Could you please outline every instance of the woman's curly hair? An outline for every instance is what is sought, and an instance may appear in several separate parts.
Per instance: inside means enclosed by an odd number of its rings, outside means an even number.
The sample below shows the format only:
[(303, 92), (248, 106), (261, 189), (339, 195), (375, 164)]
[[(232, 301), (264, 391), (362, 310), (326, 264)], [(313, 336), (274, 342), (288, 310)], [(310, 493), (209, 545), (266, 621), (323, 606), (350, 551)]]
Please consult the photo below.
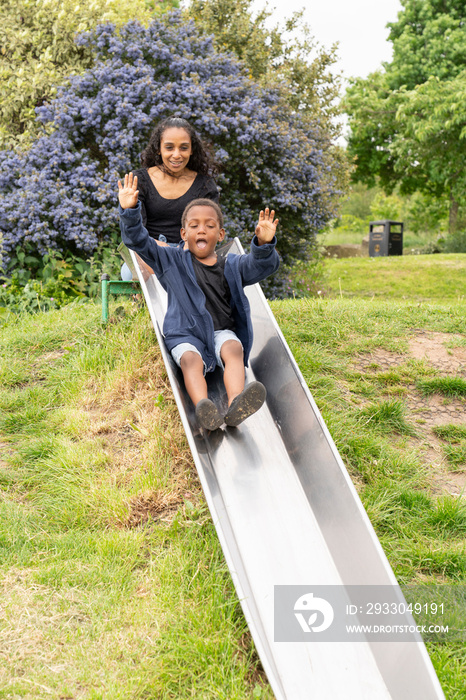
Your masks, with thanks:
[(170, 116), (158, 124), (152, 133), (147, 146), (140, 155), (141, 163), (143, 167), (148, 168), (155, 166), (160, 166), (164, 169), (163, 163), (160, 151), (161, 139), (164, 132), (170, 128), (183, 128), (189, 135), (191, 140), (192, 152), (187, 167), (193, 171), (205, 175), (215, 177), (218, 173), (219, 167), (211, 153), (209, 146), (203, 142), (197, 132), (188, 121), (182, 118), (174, 116)]

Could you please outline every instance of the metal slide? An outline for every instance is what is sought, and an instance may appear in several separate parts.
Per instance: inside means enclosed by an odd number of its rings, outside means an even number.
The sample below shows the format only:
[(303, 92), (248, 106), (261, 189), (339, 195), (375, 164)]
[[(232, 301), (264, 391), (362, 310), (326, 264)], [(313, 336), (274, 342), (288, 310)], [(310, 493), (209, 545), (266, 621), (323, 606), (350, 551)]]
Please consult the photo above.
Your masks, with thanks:
[[(209, 508), (248, 624), (265, 671), (277, 700), (429, 700), (445, 698), (422, 641), (400, 641), (319, 642), (317, 633), (310, 642), (274, 642), (274, 586), (285, 585), (356, 587), (366, 585), (396, 586), (396, 580), (359, 498), (297, 365), (258, 285), (246, 288), (253, 316), (254, 340), (246, 381), (254, 378), (264, 383), (268, 391), (267, 405), (237, 428), (226, 428), (204, 435), (197, 426), (191, 401), (185, 391), (181, 374), (166, 349), (161, 331), (166, 304), (166, 294), (153, 274), (145, 282), (135, 255), (131, 252), (161, 349), (171, 384)], [(213, 399), (226, 407), (226, 398), (219, 369), (209, 380), (209, 390)], [(219, 255), (244, 252), (236, 239), (218, 250)], [(412, 623), (413, 619), (407, 614), (405, 623)]]

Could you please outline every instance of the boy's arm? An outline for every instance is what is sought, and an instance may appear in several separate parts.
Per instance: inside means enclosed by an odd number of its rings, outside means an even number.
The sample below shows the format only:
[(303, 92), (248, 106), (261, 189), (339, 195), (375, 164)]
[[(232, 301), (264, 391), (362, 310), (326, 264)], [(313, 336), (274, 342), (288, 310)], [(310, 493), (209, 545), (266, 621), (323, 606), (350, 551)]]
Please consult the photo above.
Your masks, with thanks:
[(259, 246), (272, 242), (275, 236), (277, 227), (279, 220), (274, 218), (275, 216), (275, 211), (268, 208), (260, 211), (259, 220), (255, 230), (255, 235), (257, 238), (257, 242)]
[(278, 223), (278, 219), (274, 219), (275, 212), (267, 208), (260, 212), (259, 219), (251, 245), (251, 250), (249, 254), (240, 256), (239, 265), (239, 269), (243, 285), (251, 285), (264, 279), (273, 273), (278, 269), (280, 263), (278, 254), (275, 248), (276, 244), (276, 239), (275, 234)]
[(139, 190), (137, 189), (138, 185), (138, 177), (133, 175), (132, 171), (129, 174), (125, 174), (123, 183), (118, 179), (119, 197), (119, 202), (122, 209), (125, 210), (129, 208), (135, 208), (138, 203)]
[[(122, 210), (132, 209), (136, 209), (139, 201), (138, 178), (131, 173), (126, 174), (122, 183), (118, 179), (119, 197), (119, 202)], [(168, 244), (154, 239), (151, 239), (158, 245), (162, 247), (168, 247)], [(145, 230), (145, 214), (141, 210), (141, 220)], [(124, 241), (127, 246), (130, 247), (126, 241)], [(123, 235), (123, 229), (122, 231), (122, 237)]]
[(141, 209), (141, 204), (138, 200), (137, 177), (131, 173), (125, 175), (123, 183), (118, 180), (119, 196), (120, 228), (123, 241), (127, 247), (138, 253), (143, 260), (152, 268), (157, 275), (161, 274), (162, 270), (160, 264), (158, 245), (155, 240), (150, 237), (142, 222)]

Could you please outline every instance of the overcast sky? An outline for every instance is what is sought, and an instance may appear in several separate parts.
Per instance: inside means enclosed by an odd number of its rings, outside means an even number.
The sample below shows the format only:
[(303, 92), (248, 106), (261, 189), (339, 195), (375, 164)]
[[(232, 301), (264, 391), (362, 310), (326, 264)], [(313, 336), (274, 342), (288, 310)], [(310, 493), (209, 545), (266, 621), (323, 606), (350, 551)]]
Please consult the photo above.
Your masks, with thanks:
[(268, 9), (275, 7), (272, 19), (280, 21), (289, 16), (295, 11), (305, 7), (305, 17), (317, 42), (328, 48), (335, 42), (339, 43), (339, 60), (337, 66), (346, 78), (353, 77), (363, 77), (380, 67), (381, 62), (391, 60), (391, 44), (387, 41), (388, 31), (385, 24), (397, 20), (397, 14), (402, 8), (400, 0), (267, 0), (254, 0), (253, 7), (262, 9), (267, 3)]

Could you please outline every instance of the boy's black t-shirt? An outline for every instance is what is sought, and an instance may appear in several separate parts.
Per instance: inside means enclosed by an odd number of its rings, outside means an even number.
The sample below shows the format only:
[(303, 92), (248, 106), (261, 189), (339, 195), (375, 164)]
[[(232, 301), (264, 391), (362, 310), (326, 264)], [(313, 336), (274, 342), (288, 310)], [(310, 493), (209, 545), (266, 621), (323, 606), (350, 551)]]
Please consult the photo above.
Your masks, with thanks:
[(235, 325), (230, 304), (231, 294), (228, 283), (224, 274), (225, 258), (219, 260), (212, 266), (201, 263), (192, 255), (193, 265), (197, 281), (206, 298), (206, 308), (212, 317), (214, 326), (214, 330), (235, 330)]

